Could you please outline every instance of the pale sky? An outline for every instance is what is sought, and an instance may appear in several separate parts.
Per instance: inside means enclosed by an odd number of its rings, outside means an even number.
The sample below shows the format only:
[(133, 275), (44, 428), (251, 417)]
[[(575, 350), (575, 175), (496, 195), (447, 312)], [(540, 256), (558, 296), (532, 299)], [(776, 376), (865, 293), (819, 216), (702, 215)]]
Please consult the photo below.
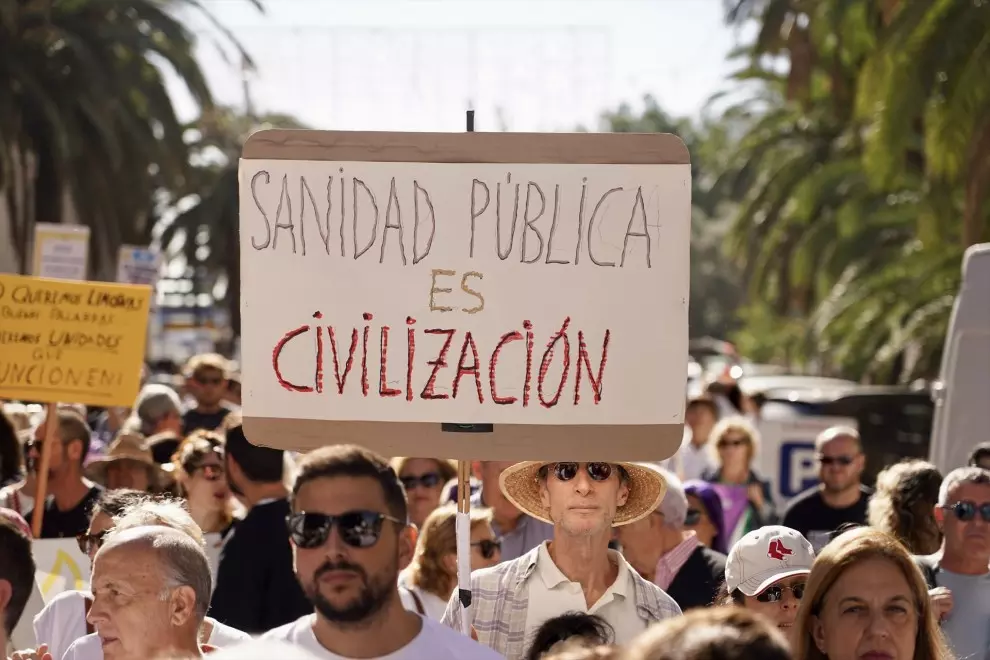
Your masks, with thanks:
[[(725, 87), (724, 79), (735, 66), (724, 58), (736, 43), (737, 35), (722, 23), (722, 0), (266, 0), (266, 14), (260, 14), (243, 0), (206, 0), (216, 16), (235, 33), (255, 61), (258, 70), (249, 77), (250, 96), (257, 112), (274, 111), (290, 113), (317, 129), (463, 131), (465, 110), (471, 102), (477, 111), (477, 129), (527, 131), (571, 130), (580, 125), (596, 129), (600, 112), (626, 100), (636, 105), (645, 93), (653, 94), (665, 109), (676, 115), (698, 115), (708, 98)], [(186, 17), (201, 37), (199, 55), (218, 101), (243, 107), (245, 99), (238, 62), (224, 62), (202, 17)], [(196, 112), (188, 96), (176, 89), (180, 114), (190, 120)]]

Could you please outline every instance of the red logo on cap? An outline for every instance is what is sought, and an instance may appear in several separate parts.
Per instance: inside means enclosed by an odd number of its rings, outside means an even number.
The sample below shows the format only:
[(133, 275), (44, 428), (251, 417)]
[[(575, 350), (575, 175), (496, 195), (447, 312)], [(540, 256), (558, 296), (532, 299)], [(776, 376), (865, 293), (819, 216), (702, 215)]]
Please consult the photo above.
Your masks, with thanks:
[(793, 551), (784, 545), (783, 541), (779, 538), (775, 538), (770, 541), (768, 549), (768, 556), (774, 559), (783, 561), (788, 556), (792, 555)]

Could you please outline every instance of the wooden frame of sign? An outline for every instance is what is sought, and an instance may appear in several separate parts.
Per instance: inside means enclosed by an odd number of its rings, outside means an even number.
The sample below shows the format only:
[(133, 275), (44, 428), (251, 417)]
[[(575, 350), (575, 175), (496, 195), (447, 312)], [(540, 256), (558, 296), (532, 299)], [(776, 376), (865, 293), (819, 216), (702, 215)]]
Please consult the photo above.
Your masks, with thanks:
[[(246, 436), (253, 444), (302, 451), (327, 445), (351, 443), (365, 446), (384, 454), (491, 460), (661, 460), (673, 454), (682, 441), (684, 390), (665, 389), (663, 418), (656, 416), (645, 423), (505, 423), (476, 414), (480, 419), (454, 419), (440, 407), (436, 408), (438, 421), (348, 421), (254, 414), (251, 404), (252, 379), (263, 377), (259, 366), (253, 375), (245, 363), (242, 374), (246, 396), (242, 419)], [(336, 164), (359, 163), (619, 165), (690, 165), (689, 153), (680, 138), (667, 134), (559, 134), (469, 133), (457, 134), (265, 130), (250, 136), (243, 149), (241, 164), (241, 200), (242, 270), (246, 271), (251, 238), (245, 238), (245, 208), (252, 197), (246, 195), (252, 161), (331, 161)], [(687, 350), (687, 274), (688, 240), (690, 228), (690, 175), (688, 167), (686, 205), (680, 199), (668, 217), (657, 212), (657, 228), (665, 224), (678, 226), (678, 270), (672, 281), (675, 304), (670, 339), (657, 338), (675, 359), (666, 361), (682, 384), (686, 376)], [(299, 178), (282, 180), (282, 174), (273, 170), (267, 178), (281, 214), (280, 184), (284, 195), (302, 195)], [(493, 423), (486, 433), (451, 433), (438, 420)], [(254, 329), (244, 324), (242, 356), (250, 352)], [(404, 328), (393, 320), (394, 342), (405, 342)], [(255, 302), (242, 285), (242, 312)], [(269, 202), (266, 220), (278, 224), (274, 201)], [(276, 240), (287, 250), (288, 231), (279, 238), (276, 227)], [(341, 351), (346, 351), (348, 334), (338, 336)], [(318, 201), (324, 189), (312, 185), (312, 193)], [(377, 364), (372, 366), (373, 380), (372, 390), (377, 388)], [(450, 355), (451, 367), (456, 366), (456, 344)], [(344, 230), (342, 218), (340, 253), (344, 251)], [(634, 295), (630, 295), (630, 305), (644, 304)], [(372, 341), (377, 348), (377, 326), (372, 328)], [(473, 382), (466, 378), (464, 388), (473, 392)], [(256, 245), (263, 244), (264, 234), (260, 229)], [(649, 230), (645, 231), (647, 245), (653, 240)], [(265, 394), (282, 395), (274, 387)], [(537, 341), (546, 343), (546, 329)], [(596, 350), (603, 349), (599, 333)], [(330, 233), (330, 214), (327, 210), (327, 228)], [(334, 379), (328, 366), (326, 380)], [(316, 233), (312, 227), (306, 229), (310, 237)], [(423, 317), (424, 324), (438, 315)], [(385, 208), (384, 195), (380, 194), (381, 207)], [(373, 261), (378, 261), (376, 241)], [(582, 228), (578, 224), (579, 248)], [(354, 242), (357, 249), (357, 219)], [(327, 241), (327, 256), (333, 256)], [(298, 386), (282, 384), (285, 389)], [(299, 198), (289, 200), (295, 206)]]

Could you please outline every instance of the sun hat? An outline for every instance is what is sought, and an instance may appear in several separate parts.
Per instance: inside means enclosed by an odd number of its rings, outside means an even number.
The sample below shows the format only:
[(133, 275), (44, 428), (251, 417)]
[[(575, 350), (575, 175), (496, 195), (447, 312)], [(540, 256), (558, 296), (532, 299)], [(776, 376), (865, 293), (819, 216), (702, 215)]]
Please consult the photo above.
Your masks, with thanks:
[(87, 477), (101, 483), (105, 483), (107, 469), (110, 464), (116, 461), (130, 460), (145, 465), (149, 471), (150, 481), (155, 485), (160, 475), (160, 466), (155, 462), (150, 449), (146, 446), (144, 437), (134, 433), (121, 433), (113, 440), (108, 449), (106, 455), (93, 458), (86, 467)]
[[(619, 526), (631, 523), (650, 515), (660, 504), (666, 491), (666, 483), (655, 467), (645, 463), (609, 462), (623, 468), (628, 475), (629, 496), (626, 502), (617, 509), (612, 525)], [(552, 524), (549, 510), (543, 506), (540, 495), (539, 471), (541, 467), (554, 464), (548, 461), (526, 461), (511, 466), (504, 470), (500, 477), (500, 486), (505, 497), (523, 512), (541, 521)]]
[(731, 549), (726, 564), (725, 576), (727, 589), (730, 594), (737, 589), (747, 596), (756, 596), (776, 581), (789, 577), (810, 574), (814, 559), (814, 551), (808, 540), (796, 530), (781, 526), (766, 526), (745, 534)]

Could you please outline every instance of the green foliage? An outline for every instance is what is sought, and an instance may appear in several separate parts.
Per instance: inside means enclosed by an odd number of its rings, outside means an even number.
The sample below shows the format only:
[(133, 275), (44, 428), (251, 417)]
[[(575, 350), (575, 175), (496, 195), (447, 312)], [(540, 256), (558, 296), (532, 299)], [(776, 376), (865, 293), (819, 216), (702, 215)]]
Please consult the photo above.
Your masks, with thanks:
[(726, 0), (726, 19), (733, 23), (758, 22), (758, 36), (737, 55), (746, 63), (732, 79), (758, 86), (753, 96), (728, 109), (726, 116), (746, 118), (747, 126), (722, 168), (714, 189), (725, 189), (741, 200), (723, 248), (744, 271), (748, 298), (740, 314), (744, 326), (734, 337), (741, 351), (751, 357), (868, 381), (893, 382), (936, 375), (953, 297), (958, 289), (963, 247), (988, 237), (990, 216), (985, 204), (990, 178), (990, 3), (947, 0)]
[(695, 337), (713, 336), (725, 337), (739, 326), (736, 311), (742, 295), (738, 270), (723, 255), (720, 247), (728, 227), (727, 208), (732, 201), (723, 189), (714, 190), (717, 169), (731, 139), (732, 123), (704, 121), (697, 125), (686, 119), (672, 117), (662, 110), (654, 98), (646, 96), (641, 113), (636, 113), (627, 103), (602, 116), (602, 129), (613, 132), (670, 133), (678, 135), (685, 143), (691, 155), (692, 183), (692, 239), (690, 251), (691, 267), (691, 285), (689, 307), (689, 323), (691, 335)]
[(212, 108), (212, 96), (194, 55), (194, 38), (173, 12), (181, 8), (205, 11), (197, 0), (115, 2), (108, 0), (6, 0), (0, 3), (0, 184), (11, 220), (10, 237), (23, 269), (27, 268), (28, 247), (35, 221), (56, 221), (74, 217), (92, 229), (91, 262), (102, 269), (92, 275), (112, 278), (119, 244), (147, 242), (151, 229), (153, 200), (157, 191), (181, 191), (189, 182), (188, 151), (165, 84), (162, 68), (170, 68), (202, 108)]

